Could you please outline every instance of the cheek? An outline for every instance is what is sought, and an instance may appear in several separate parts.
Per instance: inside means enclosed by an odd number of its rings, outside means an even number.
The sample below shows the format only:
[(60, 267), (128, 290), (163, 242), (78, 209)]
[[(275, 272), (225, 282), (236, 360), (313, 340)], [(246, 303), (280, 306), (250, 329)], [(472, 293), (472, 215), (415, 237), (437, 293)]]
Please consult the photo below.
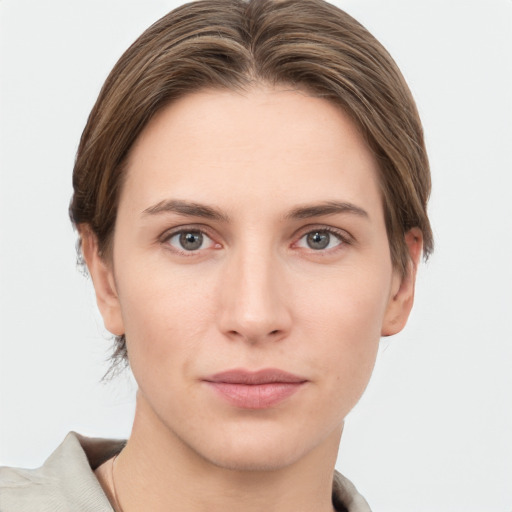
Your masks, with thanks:
[[(379, 337), (380, 329), (389, 298), (391, 281), (391, 271), (385, 272), (377, 268), (372, 272), (367, 266), (362, 272), (355, 268), (351, 268), (326, 276), (322, 276), (315, 286), (301, 287), (306, 289), (306, 293), (301, 293), (300, 306), (306, 323), (317, 324), (320, 329), (338, 330), (343, 339), (355, 341), (359, 340), (364, 344), (364, 339)], [(300, 295), (298, 289), (296, 295)]]
[(300, 308), (302, 312), (302, 321), (298, 320), (298, 324), (303, 326), (305, 338), (315, 341), (311, 345), (312, 357), (316, 362), (316, 370), (319, 374), (332, 375), (331, 385), (342, 385), (346, 391), (356, 395), (362, 393), (370, 377), (375, 361), (379, 344), (382, 324), (386, 308), (389, 291), (389, 283), (385, 273), (368, 273), (362, 276), (355, 272), (344, 277), (340, 276), (331, 280), (329, 286), (320, 287), (303, 298)]
[(128, 270), (138, 265), (125, 265), (127, 271), (117, 277), (123, 285), (119, 293), (131, 366), (136, 376), (149, 372), (156, 378), (161, 371), (162, 382), (168, 382), (176, 372), (168, 371), (179, 366), (186, 372), (199, 348), (200, 340), (205, 338), (212, 327), (213, 310), (214, 304), (208, 281), (203, 279), (190, 279), (190, 276), (175, 269), (171, 272), (161, 268), (152, 268), (146, 264), (144, 274), (140, 276)]

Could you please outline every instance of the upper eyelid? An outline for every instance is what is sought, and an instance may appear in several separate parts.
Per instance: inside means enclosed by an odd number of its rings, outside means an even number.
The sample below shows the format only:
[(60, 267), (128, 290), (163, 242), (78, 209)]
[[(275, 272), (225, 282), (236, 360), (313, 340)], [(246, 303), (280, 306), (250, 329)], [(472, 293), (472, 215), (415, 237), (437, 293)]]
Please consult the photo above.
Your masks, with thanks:
[(202, 233), (213, 239), (212, 230), (207, 226), (200, 224), (192, 224), (188, 225), (182, 225), (173, 227), (166, 230), (158, 237), (160, 241), (164, 241), (180, 233), (190, 231), (190, 232), (197, 231)]
[[(337, 231), (330, 229), (323, 228), (325, 229), (316, 229), (310, 230), (305, 232), (295, 240), (292, 244), (292, 248), (300, 249), (308, 251), (312, 251), (318, 255), (323, 254), (327, 254), (341, 249), (348, 245), (352, 245), (352, 241), (349, 237), (342, 234)], [(311, 233), (317, 232), (321, 232), (323, 231), (328, 233), (337, 239), (337, 243), (334, 247), (318, 249), (314, 249), (309, 247), (303, 247), (299, 245), (305, 237)]]
[(333, 234), (339, 236), (343, 240), (347, 242), (352, 242), (355, 240), (351, 233), (344, 229), (338, 228), (333, 226), (325, 225), (317, 224), (319, 225), (311, 225), (305, 226), (296, 231), (295, 237), (298, 239), (302, 238), (305, 235), (314, 231), (326, 231)]
[(208, 233), (206, 229), (195, 226), (193, 227), (180, 226), (180, 227), (171, 228), (167, 230), (157, 239), (159, 244), (165, 245), (167, 250), (171, 250), (174, 254), (189, 257), (199, 256), (204, 251), (212, 248), (213, 247), (206, 248), (208, 247), (191, 250), (181, 249), (173, 246), (170, 242), (170, 240), (181, 233), (194, 232), (198, 232), (207, 237), (214, 246), (218, 244), (215, 238)]

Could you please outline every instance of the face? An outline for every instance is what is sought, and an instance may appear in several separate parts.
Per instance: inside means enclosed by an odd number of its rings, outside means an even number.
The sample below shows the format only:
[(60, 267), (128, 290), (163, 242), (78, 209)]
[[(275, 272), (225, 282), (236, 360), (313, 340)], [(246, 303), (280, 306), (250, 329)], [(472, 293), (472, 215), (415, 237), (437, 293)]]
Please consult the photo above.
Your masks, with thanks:
[(111, 261), (103, 262), (87, 240), (84, 248), (107, 329), (116, 334), (126, 334), (130, 363), (139, 387), (138, 414), (146, 414), (163, 431), (193, 453), (218, 466), (234, 468), (275, 468), (292, 464), (340, 436), (344, 418), (359, 399), (368, 382), (375, 360), (380, 336), (401, 330), (412, 303), (412, 279), (401, 279), (392, 267), (375, 160), (351, 120), (333, 104), (297, 91), (261, 87), (242, 94), (225, 91), (205, 91), (186, 96), (160, 112), (143, 131), (132, 150), (126, 167), (127, 177), (121, 193)]

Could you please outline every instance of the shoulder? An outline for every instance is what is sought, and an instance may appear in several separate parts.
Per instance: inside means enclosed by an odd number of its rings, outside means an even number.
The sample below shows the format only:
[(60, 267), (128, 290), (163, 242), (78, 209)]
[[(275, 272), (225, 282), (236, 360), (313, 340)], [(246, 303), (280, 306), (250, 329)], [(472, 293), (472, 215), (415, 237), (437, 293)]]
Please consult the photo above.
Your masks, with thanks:
[(333, 504), (337, 511), (342, 512), (372, 512), (367, 502), (357, 490), (353, 483), (337, 471), (335, 470), (333, 482)]
[(100, 440), (90, 439), (71, 432), (39, 469), (27, 469), (0, 467), (0, 512), (54, 512), (74, 510), (97, 512), (113, 512), (110, 504), (93, 472), (94, 467), (122, 447), (122, 441)]

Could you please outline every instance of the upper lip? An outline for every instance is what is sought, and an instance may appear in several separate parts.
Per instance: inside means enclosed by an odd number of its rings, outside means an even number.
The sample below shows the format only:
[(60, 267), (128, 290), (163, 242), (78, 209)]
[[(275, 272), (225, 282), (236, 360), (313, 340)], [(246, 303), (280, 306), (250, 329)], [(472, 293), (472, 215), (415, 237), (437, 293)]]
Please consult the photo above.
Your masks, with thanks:
[(204, 379), (206, 382), (235, 384), (256, 385), (275, 383), (301, 383), (308, 380), (304, 378), (290, 373), (283, 370), (270, 368), (256, 371), (251, 371), (243, 369), (234, 369), (217, 373)]

